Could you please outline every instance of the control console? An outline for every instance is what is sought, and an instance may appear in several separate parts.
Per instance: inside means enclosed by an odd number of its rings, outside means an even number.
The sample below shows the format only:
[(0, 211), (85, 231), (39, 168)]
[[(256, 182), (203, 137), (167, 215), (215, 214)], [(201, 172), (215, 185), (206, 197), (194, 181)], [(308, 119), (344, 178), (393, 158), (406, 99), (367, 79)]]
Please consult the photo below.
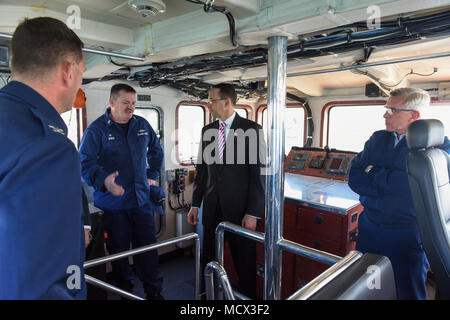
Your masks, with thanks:
[(293, 147), (290, 152), (287, 158), (286, 157), (285, 168), (286, 172), (297, 174), (306, 175), (347, 181), (351, 161), (356, 155), (356, 153), (347, 151), (329, 150), (317, 148), (303, 148)]

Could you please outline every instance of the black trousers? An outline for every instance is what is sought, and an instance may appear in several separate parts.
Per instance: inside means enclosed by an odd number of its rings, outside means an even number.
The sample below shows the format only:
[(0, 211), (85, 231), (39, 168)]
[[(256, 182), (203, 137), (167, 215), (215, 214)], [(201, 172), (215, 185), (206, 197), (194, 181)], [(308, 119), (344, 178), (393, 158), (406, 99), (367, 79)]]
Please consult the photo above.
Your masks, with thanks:
[[(121, 252), (129, 250), (131, 242), (133, 249), (151, 244), (157, 243), (154, 219), (154, 215), (149, 204), (142, 207), (122, 210), (105, 210), (104, 219), (105, 229), (108, 235), (106, 242), (107, 248), (110, 254)], [(152, 250), (134, 256), (133, 259), (137, 274), (139, 278), (143, 283), (144, 290), (148, 294), (162, 293), (163, 277), (158, 265), (158, 254), (157, 250)], [(132, 291), (134, 284), (134, 273), (128, 261), (128, 257), (112, 262), (113, 275), (114, 279), (119, 287), (127, 291)]]
[[(93, 237), (89, 245), (86, 249), (86, 261), (91, 260), (96, 258), (100, 258), (105, 256), (104, 241), (104, 234), (103, 215), (99, 213), (91, 214), (91, 233)], [(106, 290), (87, 284), (87, 300), (107, 300), (107, 294)], [(97, 266), (85, 269), (85, 273), (89, 275), (102, 281), (106, 282), (106, 264), (102, 264)]]
[[(252, 299), (256, 299), (256, 243), (252, 240), (229, 232), (225, 232), (225, 241), (227, 241), (230, 249), (235, 269), (238, 275), (239, 281), (239, 286), (238, 291), (243, 294)], [(216, 208), (215, 223), (213, 227), (204, 226), (203, 231), (203, 249), (201, 259), (202, 284), (204, 289), (204, 270), (207, 264), (208, 263), (216, 260), (215, 253), (216, 248), (215, 239), (215, 230), (217, 226), (222, 220), (222, 216), (220, 208)]]

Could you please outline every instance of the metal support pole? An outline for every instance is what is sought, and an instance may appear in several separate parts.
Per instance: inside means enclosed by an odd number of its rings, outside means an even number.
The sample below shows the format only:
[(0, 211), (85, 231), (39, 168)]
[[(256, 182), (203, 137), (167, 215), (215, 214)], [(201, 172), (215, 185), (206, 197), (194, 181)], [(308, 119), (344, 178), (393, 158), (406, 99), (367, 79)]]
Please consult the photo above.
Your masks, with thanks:
[(198, 235), (195, 239), (195, 258), (196, 256), (195, 263), (195, 298), (196, 300), (200, 300), (200, 276), (201, 278), (200, 271), (200, 254), (201, 250), (200, 245), (200, 239)]
[(267, 174), (266, 195), (265, 241), (264, 295), (264, 299), (269, 300), (279, 300), (281, 297), (281, 282), (282, 250), (278, 245), (278, 241), (282, 238), (284, 191), (284, 143), (285, 139), (284, 134), (284, 117), (286, 93), (286, 71), (287, 49), (287, 38), (282, 36), (274, 36), (269, 38), (268, 61), (268, 120), (269, 128), (267, 140), (268, 142), (268, 152), (269, 166)]

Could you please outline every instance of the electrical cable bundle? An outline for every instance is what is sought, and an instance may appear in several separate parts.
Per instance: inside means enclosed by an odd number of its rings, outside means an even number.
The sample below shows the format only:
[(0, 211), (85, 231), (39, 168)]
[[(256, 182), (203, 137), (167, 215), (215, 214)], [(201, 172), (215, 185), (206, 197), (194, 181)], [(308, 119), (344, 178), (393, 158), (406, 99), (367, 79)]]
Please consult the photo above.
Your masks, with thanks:
[[(365, 55), (367, 60), (372, 51), (381, 46), (390, 46), (420, 40), (424, 38), (440, 37), (450, 34), (450, 10), (438, 14), (417, 18), (400, 18), (391, 22), (382, 22), (379, 29), (368, 30), (366, 23), (355, 23), (335, 28), (326, 36), (318, 35), (290, 44), (287, 48), (287, 60), (312, 58), (332, 54), (352, 51), (361, 49), (370, 53)], [(203, 99), (207, 97), (207, 93), (211, 85), (201, 80), (203, 76), (209, 73), (229, 70), (262, 66), (267, 63), (267, 46), (261, 46), (247, 49), (241, 47), (228, 52), (194, 57), (190, 59), (185, 58), (167, 63), (156, 63), (149, 65), (147, 69), (132, 73), (130, 67), (121, 68), (119, 74), (111, 74), (100, 79), (83, 80), (83, 83), (100, 80), (123, 79), (138, 81), (140, 86), (153, 88), (162, 85), (167, 85), (193, 96)], [(262, 94), (260, 90), (255, 90), (255, 83), (237, 81), (233, 82), (240, 94), (246, 95), (250, 92), (257, 95)], [(191, 2), (204, 5), (205, 11), (209, 12), (214, 11), (223, 12), (213, 5), (213, 1), (187, 0)], [(131, 72), (127, 74), (122, 73), (127, 70)]]

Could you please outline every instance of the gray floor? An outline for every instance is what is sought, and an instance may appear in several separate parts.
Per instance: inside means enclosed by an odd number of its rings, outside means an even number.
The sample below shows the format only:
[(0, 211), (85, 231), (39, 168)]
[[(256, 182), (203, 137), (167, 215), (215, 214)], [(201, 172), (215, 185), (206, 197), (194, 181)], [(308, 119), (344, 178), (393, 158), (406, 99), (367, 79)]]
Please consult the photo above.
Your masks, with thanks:
[[(162, 272), (164, 279), (162, 294), (166, 300), (195, 300), (194, 294), (195, 282), (195, 263), (194, 258), (189, 251), (185, 249), (164, 255), (160, 257), (160, 271)], [(142, 284), (136, 275), (135, 277), (135, 287), (132, 293), (145, 299), (145, 293)], [(112, 293), (108, 293), (108, 300), (119, 300), (122, 298)]]

